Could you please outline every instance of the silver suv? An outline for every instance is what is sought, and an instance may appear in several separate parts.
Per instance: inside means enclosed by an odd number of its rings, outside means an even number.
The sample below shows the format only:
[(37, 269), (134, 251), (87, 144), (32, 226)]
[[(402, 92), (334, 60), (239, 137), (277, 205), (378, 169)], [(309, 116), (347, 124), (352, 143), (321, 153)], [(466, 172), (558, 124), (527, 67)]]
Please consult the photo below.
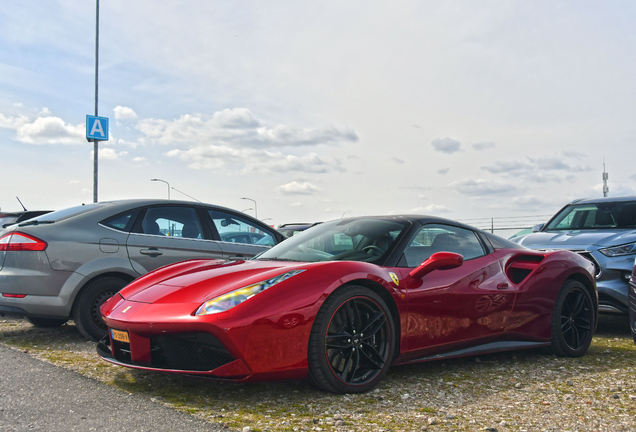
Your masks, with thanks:
[(636, 197), (584, 199), (575, 200), (564, 207), (545, 224), (534, 226), (532, 234), (511, 238), (512, 241), (532, 249), (568, 249), (580, 254), (595, 264), (599, 301), (599, 312), (627, 314), (629, 306), (628, 293), (628, 286), (636, 253)]
[[(103, 302), (137, 277), (164, 265), (192, 258), (238, 259), (249, 258), (282, 241), (284, 236), (267, 225), (242, 213), (222, 207), (196, 203), (166, 200), (125, 200), (84, 205), (54, 212), (12, 226), (0, 234), (0, 316), (9, 315), (25, 316), (34, 325), (44, 327), (60, 326), (71, 318), (85, 337), (99, 339), (108, 331), (102, 320), (99, 308)], [(241, 242), (240, 235), (224, 242), (225, 234), (238, 232), (258, 234), (260, 239), (256, 245), (251, 242), (247, 244)]]

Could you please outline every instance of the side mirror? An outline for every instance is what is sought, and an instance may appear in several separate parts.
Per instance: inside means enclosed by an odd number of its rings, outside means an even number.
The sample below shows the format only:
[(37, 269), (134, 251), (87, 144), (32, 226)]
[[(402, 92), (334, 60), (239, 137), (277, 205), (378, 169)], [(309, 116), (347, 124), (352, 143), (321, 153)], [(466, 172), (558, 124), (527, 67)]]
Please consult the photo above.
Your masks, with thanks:
[(533, 233), (540, 232), (545, 225), (546, 224), (537, 224), (532, 227), (532, 231)]
[(447, 270), (459, 267), (463, 264), (463, 256), (459, 254), (451, 252), (437, 252), (431, 256), (416, 268), (409, 273), (410, 276), (417, 279), (420, 279), (429, 273), (435, 270)]

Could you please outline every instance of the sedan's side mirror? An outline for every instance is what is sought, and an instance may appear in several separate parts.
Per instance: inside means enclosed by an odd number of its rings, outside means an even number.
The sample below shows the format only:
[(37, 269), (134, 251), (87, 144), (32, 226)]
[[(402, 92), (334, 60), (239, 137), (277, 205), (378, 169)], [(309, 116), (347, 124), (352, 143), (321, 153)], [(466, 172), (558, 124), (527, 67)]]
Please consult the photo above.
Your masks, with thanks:
[(447, 270), (457, 268), (463, 264), (463, 256), (459, 254), (451, 252), (436, 252), (421, 264), (409, 273), (410, 276), (417, 279), (420, 279), (429, 273), (435, 270)]
[(537, 224), (532, 227), (532, 231), (533, 233), (540, 232), (545, 225), (546, 224)]

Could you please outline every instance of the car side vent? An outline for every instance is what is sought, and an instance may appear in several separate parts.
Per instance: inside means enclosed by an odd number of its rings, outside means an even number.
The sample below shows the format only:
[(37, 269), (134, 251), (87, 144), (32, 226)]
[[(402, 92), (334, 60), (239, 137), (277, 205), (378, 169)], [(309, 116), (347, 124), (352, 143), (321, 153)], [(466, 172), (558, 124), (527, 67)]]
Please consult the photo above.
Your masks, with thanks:
[(506, 274), (511, 281), (515, 284), (522, 282), (528, 275), (538, 267), (540, 263), (546, 257), (538, 255), (521, 255), (513, 258), (506, 263)]

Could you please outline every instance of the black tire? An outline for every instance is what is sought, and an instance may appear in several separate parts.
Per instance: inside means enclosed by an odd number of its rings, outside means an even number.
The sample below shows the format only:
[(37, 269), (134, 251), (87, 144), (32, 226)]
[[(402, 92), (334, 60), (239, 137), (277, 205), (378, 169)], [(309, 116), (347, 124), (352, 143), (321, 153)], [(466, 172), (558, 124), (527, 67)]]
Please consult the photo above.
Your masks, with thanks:
[(591, 296), (589, 292), (582, 283), (574, 280), (569, 280), (561, 287), (555, 303), (552, 320), (552, 352), (559, 357), (579, 357), (585, 354), (591, 343), (595, 326), (596, 315)]
[(36, 327), (43, 328), (54, 328), (59, 327), (66, 323), (69, 319), (54, 319), (44, 318), (30, 317), (26, 317), (27, 321)]
[(312, 384), (326, 391), (337, 393), (361, 393), (371, 390), (383, 377), (392, 363), (395, 346), (395, 328), (390, 311), (381, 297), (369, 289), (359, 286), (350, 285), (339, 288), (325, 301), (314, 322), (310, 336), (308, 351), (309, 377)]
[(118, 277), (111, 276), (93, 280), (88, 283), (80, 292), (75, 301), (73, 311), (73, 318), (77, 327), (81, 334), (90, 339), (98, 341), (107, 334), (108, 329), (101, 316), (100, 308), (102, 304), (129, 283), (127, 281)]

